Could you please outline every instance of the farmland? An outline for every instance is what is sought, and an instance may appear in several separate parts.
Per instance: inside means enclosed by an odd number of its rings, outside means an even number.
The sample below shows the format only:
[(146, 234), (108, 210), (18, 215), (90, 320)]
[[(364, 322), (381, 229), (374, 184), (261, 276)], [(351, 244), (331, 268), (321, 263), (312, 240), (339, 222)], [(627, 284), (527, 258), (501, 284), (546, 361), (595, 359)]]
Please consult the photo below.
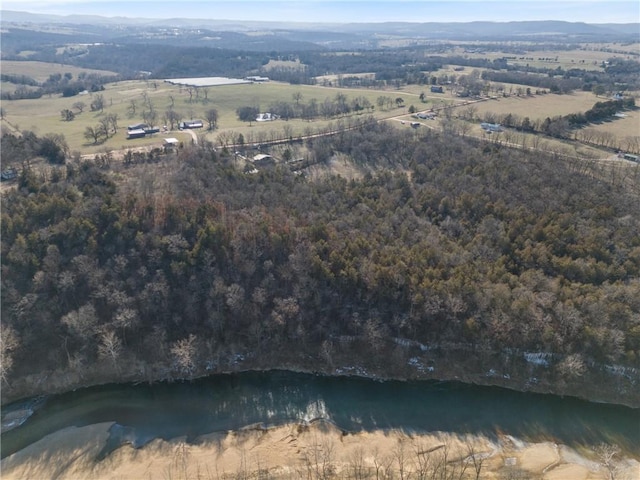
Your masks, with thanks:
[(575, 93), (560, 95), (554, 94), (522, 96), (511, 95), (507, 97), (499, 97), (482, 102), (476, 104), (479, 116), (489, 112), (497, 114), (509, 114), (518, 115), (523, 117), (527, 116), (532, 119), (542, 119), (555, 116), (585, 111), (592, 107), (596, 102), (604, 100), (597, 98), (592, 92), (573, 92)]
[[(198, 119), (205, 120), (208, 112), (215, 109), (217, 118), (215, 131), (199, 130), (197, 135), (216, 144), (235, 143), (240, 134), (246, 143), (261, 143), (278, 138), (292, 138), (321, 132), (365, 115), (371, 115), (378, 120), (403, 116), (404, 121), (410, 120), (409, 111), (439, 110), (449, 105), (455, 106), (454, 115), (476, 122), (492, 115), (499, 117), (509, 114), (534, 121), (587, 111), (612, 93), (613, 83), (605, 95), (597, 96), (588, 87), (566, 89), (566, 95), (550, 94), (548, 82), (565, 81), (564, 76), (554, 74), (556, 68), (593, 69), (593, 75), (604, 75), (603, 62), (613, 56), (634, 60), (636, 44), (584, 44), (568, 51), (530, 42), (493, 43), (463, 42), (449, 44), (442, 42), (433, 49), (452, 57), (432, 57), (444, 60), (426, 60), (422, 70), (404, 79), (380, 80), (390, 73), (379, 76), (376, 67), (395, 58), (364, 52), (335, 51), (330, 54), (338, 61), (348, 55), (358, 57), (362, 70), (356, 74), (347, 66), (345, 71), (337, 70), (310, 79), (315, 85), (295, 84), (273, 81), (265, 83), (192, 87), (165, 83), (163, 77), (145, 80), (127, 80), (104, 84), (104, 90), (82, 95), (63, 97), (59, 94), (46, 93), (39, 99), (8, 100), (3, 103), (3, 129), (10, 131), (30, 130), (39, 135), (63, 134), (70, 150), (86, 154), (156, 145), (162, 142), (160, 136), (126, 140), (126, 125), (145, 121), (143, 113), (150, 109), (155, 113), (151, 124), (176, 128), (178, 123), (167, 118), (170, 110), (181, 120)], [(3, 61), (3, 73), (27, 76), (44, 83), (52, 74), (69, 74), (76, 80), (82, 73), (114, 77), (115, 72), (82, 68), (76, 66), (32, 61)], [(327, 55), (306, 57), (304, 62), (292, 54), (268, 59), (262, 71), (246, 71), (245, 74), (276, 75), (283, 70), (313, 69), (313, 61), (323, 62)], [(295, 108), (297, 114), (272, 122), (241, 122), (237, 112), (240, 107), (251, 107), (261, 112), (268, 112), (285, 103)], [(514, 82), (534, 81), (530, 85), (488, 80), (483, 75), (497, 72), (491, 63), (479, 63), (482, 67), (476, 67), (476, 60), (506, 60), (509, 65), (531, 66), (535, 70), (526, 72), (526, 79), (509, 69), (503, 69)], [(591, 126), (621, 138), (637, 136), (637, 117), (631, 114), (626, 118)], [(107, 115), (117, 119), (117, 128), (112, 136), (95, 142), (85, 136), (86, 131), (104, 120)], [(338, 100), (347, 104), (361, 104), (360, 108), (324, 114), (323, 106)], [(361, 77), (369, 89), (347, 82), (350, 88), (339, 88), (343, 78)], [(104, 99), (103, 108), (93, 111), (88, 107), (98, 95)], [(175, 131), (166, 133), (188, 143), (194, 137)], [(303, 107), (312, 102), (316, 113), (312, 116), (302, 116)], [(429, 84), (436, 81), (444, 87), (443, 93), (431, 93)], [(2, 91), (9, 94), (15, 92), (16, 84), (3, 82)], [(462, 129), (481, 136), (474, 123)], [(63, 119), (65, 110), (74, 112), (73, 119)], [(547, 81), (546, 87), (532, 87), (541, 79)], [(430, 122), (431, 128), (441, 128), (440, 122)], [(558, 142), (546, 137), (547, 144)], [(403, 74), (402, 67), (395, 73)], [(173, 78), (182, 76), (179, 71)]]
[[(37, 100), (18, 100), (4, 102), (6, 126), (13, 130), (30, 130), (39, 135), (50, 133), (64, 134), (71, 150), (77, 150), (83, 153), (95, 153), (107, 150), (121, 149), (161, 142), (153, 138), (126, 140), (126, 124), (141, 122), (140, 110), (146, 97), (158, 113), (158, 124), (169, 107), (181, 113), (185, 119), (204, 118), (207, 110), (215, 108), (218, 112), (218, 131), (206, 134), (208, 140), (217, 141), (217, 136), (226, 132), (242, 133), (245, 137), (270, 135), (277, 130), (280, 137), (286, 125), (288, 135), (301, 135), (310, 129), (314, 132), (325, 128), (340, 118), (320, 119), (309, 121), (298, 119), (283, 121), (248, 124), (237, 119), (236, 109), (244, 105), (257, 106), (262, 111), (268, 111), (270, 105), (279, 102), (294, 102), (293, 95), (300, 94), (299, 102), (307, 102), (314, 98), (320, 106), (325, 100), (335, 98), (337, 94), (343, 94), (347, 101), (360, 97), (366, 98), (375, 107), (374, 116), (381, 118), (406, 113), (406, 108), (396, 108), (395, 98), (403, 99), (406, 106), (418, 102), (415, 96), (408, 93), (393, 91), (378, 91), (363, 89), (342, 89), (302, 85), (296, 86), (275, 82), (262, 84), (229, 85), (206, 88), (206, 100), (203, 92), (198, 92), (200, 98), (191, 100), (187, 89), (160, 81), (124, 81), (105, 85), (105, 91), (94, 94), (65, 98), (58, 96), (44, 97)], [(117, 134), (103, 143), (95, 145), (83, 138), (85, 129), (95, 125), (106, 114), (117, 115), (119, 127)], [(72, 109), (79, 100), (88, 106), (70, 122), (62, 120), (60, 112), (65, 109)], [(95, 95), (103, 95), (105, 102), (104, 112), (91, 112), (88, 107)], [(375, 104), (381, 95), (393, 98), (393, 108), (378, 108)], [(131, 109), (132, 101), (139, 107), (134, 116)]]
[(560, 67), (565, 69), (578, 68), (597, 71), (602, 69), (601, 65), (611, 57), (615, 56), (632, 59), (638, 54), (637, 45), (624, 47), (621, 53), (614, 53), (610, 50), (617, 51), (613, 45), (606, 48), (599, 44), (591, 45), (584, 45), (580, 48), (569, 50), (547, 50), (529, 42), (515, 44), (519, 49), (519, 53), (513, 54), (513, 43), (508, 50), (503, 49), (501, 44), (479, 48), (472, 44), (467, 47), (458, 46), (452, 49), (451, 53), (457, 55), (463, 55), (469, 58), (485, 58), (491, 60), (507, 57), (509, 65), (555, 68)]

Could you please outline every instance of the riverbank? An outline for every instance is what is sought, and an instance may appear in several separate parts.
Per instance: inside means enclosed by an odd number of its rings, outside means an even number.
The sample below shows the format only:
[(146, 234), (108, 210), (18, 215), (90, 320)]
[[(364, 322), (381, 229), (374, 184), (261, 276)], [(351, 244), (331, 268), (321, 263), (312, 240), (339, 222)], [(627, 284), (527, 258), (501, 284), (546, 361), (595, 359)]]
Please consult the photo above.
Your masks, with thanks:
[[(463, 474), (462, 478), (476, 478), (476, 471), (483, 478), (541, 478), (551, 480), (594, 480), (608, 478), (608, 470), (595, 450), (577, 451), (566, 446), (553, 443), (526, 443), (505, 435), (492, 440), (486, 437), (436, 433), (426, 435), (408, 434), (397, 430), (350, 433), (342, 431), (331, 424), (318, 421), (308, 425), (290, 424), (272, 428), (251, 428), (202, 436), (193, 443), (186, 443), (184, 437), (168, 441), (156, 439), (138, 450), (126, 444), (101, 459), (109, 434), (110, 422), (58, 431), (1, 461), (3, 479), (51, 478), (66, 479), (166, 478), (176, 480), (191, 478), (211, 479), (238, 478), (352, 478), (357, 479), (423, 475), (436, 471)], [(640, 466), (636, 459), (615, 457), (611, 466), (619, 478), (631, 478)]]
[(425, 345), (399, 338), (392, 339), (374, 348), (358, 337), (339, 338), (324, 350), (316, 352), (310, 349), (298, 351), (292, 348), (275, 348), (258, 353), (250, 351), (220, 351), (215, 357), (198, 359), (188, 378), (176, 371), (167, 363), (148, 363), (136, 358), (123, 358), (120, 365), (106, 362), (83, 366), (82, 370), (64, 369), (14, 377), (0, 392), (0, 399), (3, 406), (18, 400), (43, 395), (59, 394), (96, 385), (191, 380), (214, 375), (252, 371), (272, 371), (276, 370), (337, 376), (355, 376), (381, 380), (398, 380), (403, 381), (426, 380), (453, 381), (482, 386), (495, 386), (517, 391), (575, 397), (593, 402), (640, 408), (640, 372), (637, 368), (589, 364), (580, 375), (566, 376), (559, 373), (563, 358), (551, 354), (485, 350), (464, 344), (448, 345)]

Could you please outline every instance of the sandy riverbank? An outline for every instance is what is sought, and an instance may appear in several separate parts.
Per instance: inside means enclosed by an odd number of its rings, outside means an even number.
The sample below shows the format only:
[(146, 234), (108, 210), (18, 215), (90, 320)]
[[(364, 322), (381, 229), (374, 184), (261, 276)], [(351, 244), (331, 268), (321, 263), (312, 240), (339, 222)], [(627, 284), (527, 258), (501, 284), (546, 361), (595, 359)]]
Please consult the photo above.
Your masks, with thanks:
[[(51, 478), (66, 479), (218, 479), (282, 478), (291, 479), (350, 478), (359, 479), (419, 478), (422, 471), (427, 476), (436, 469), (459, 473), (466, 468), (463, 478), (476, 478), (476, 468), (480, 466), (480, 478), (492, 479), (513, 478), (540, 478), (552, 480), (591, 480), (608, 478), (608, 472), (599, 462), (595, 452), (577, 452), (565, 446), (548, 443), (527, 444), (506, 436), (493, 441), (483, 437), (465, 437), (447, 434), (410, 435), (397, 431), (384, 431), (345, 433), (331, 425), (319, 423), (310, 426), (288, 425), (266, 429), (247, 429), (235, 432), (212, 434), (201, 438), (194, 444), (185, 443), (184, 439), (155, 440), (139, 450), (125, 444), (103, 459), (97, 459), (108, 438), (109, 423), (77, 428), (70, 428), (55, 433), (3, 460), (1, 464), (3, 480)], [(617, 478), (637, 478), (640, 468), (638, 460), (617, 458)]]

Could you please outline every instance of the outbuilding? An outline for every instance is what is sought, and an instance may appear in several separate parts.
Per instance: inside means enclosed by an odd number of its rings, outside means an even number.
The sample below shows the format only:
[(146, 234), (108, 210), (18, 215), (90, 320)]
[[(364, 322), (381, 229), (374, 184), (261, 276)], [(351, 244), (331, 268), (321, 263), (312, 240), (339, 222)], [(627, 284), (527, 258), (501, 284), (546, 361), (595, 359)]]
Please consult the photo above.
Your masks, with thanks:
[(146, 131), (142, 129), (129, 129), (127, 133), (127, 139), (129, 139), (142, 138), (146, 136)]
[(170, 138), (165, 138), (164, 141), (164, 150), (166, 151), (170, 151), (175, 149), (178, 147), (179, 143), (178, 139), (172, 137)]
[(201, 120), (192, 120), (190, 121), (184, 121), (179, 124), (179, 128), (182, 129), (192, 129), (203, 128), (204, 124)]

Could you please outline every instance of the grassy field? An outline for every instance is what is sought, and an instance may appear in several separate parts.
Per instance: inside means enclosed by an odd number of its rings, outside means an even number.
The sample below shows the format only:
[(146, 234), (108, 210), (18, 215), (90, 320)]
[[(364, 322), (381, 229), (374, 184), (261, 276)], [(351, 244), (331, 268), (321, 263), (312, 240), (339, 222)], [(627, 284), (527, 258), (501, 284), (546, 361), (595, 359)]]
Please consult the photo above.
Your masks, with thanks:
[(34, 79), (39, 82), (43, 82), (48, 79), (51, 74), (59, 73), (63, 75), (66, 73), (71, 73), (75, 79), (81, 73), (94, 73), (107, 76), (117, 75), (116, 73), (108, 71), (81, 68), (69, 65), (32, 61), (8, 61), (2, 60), (2, 74), (25, 75)]
[(599, 101), (603, 101), (606, 99), (596, 97), (593, 93), (589, 92), (576, 91), (575, 93), (562, 95), (552, 94), (525, 96), (518, 97), (514, 95), (504, 98), (500, 97), (475, 104), (477, 109), (477, 113), (480, 117), (485, 113), (490, 112), (497, 114), (507, 114), (509, 113), (523, 117), (527, 116), (532, 120), (579, 112), (583, 112), (592, 108), (595, 103)]
[(629, 137), (633, 136), (638, 137), (640, 136), (640, 110), (624, 111), (625, 118), (616, 118), (610, 121), (600, 123), (591, 125), (588, 127), (599, 131), (608, 132), (613, 134), (619, 138)]
[[(143, 121), (142, 112), (145, 97), (151, 102), (157, 113), (156, 124), (162, 126), (166, 121), (162, 118), (171, 105), (185, 119), (206, 119), (205, 112), (214, 107), (218, 112), (218, 128), (215, 132), (197, 131), (198, 135), (217, 143), (227, 141), (241, 132), (247, 143), (258, 143), (287, 136), (298, 136), (320, 131), (349, 118), (318, 119), (310, 122), (299, 119), (248, 124), (237, 119), (236, 108), (243, 106), (257, 106), (265, 113), (274, 102), (295, 102), (294, 95), (300, 94), (302, 104), (315, 99), (319, 105), (339, 94), (345, 95), (348, 100), (361, 96), (367, 98), (375, 108), (372, 114), (377, 118), (387, 118), (407, 114), (408, 106), (413, 105), (420, 111), (464, 102), (447, 91), (443, 94), (430, 93), (428, 85), (411, 85), (399, 90), (345, 89), (318, 86), (292, 85), (276, 82), (259, 84), (230, 85), (207, 88), (207, 101), (204, 101), (204, 88), (200, 92), (200, 97), (190, 102), (187, 89), (160, 81), (124, 81), (106, 85), (104, 92), (105, 108), (102, 113), (88, 111), (94, 94), (65, 98), (54, 96), (33, 100), (4, 101), (2, 106), (6, 114), (1, 128), (5, 131), (30, 130), (41, 136), (50, 133), (64, 134), (71, 150), (87, 154), (152, 145), (160, 145), (165, 137), (175, 137), (184, 142), (192, 141), (188, 133), (176, 131), (150, 138), (126, 140), (126, 125)], [(476, 115), (481, 116), (488, 111), (498, 114), (511, 113), (522, 117), (527, 116), (532, 120), (585, 111), (602, 99), (589, 92), (576, 92), (569, 95), (557, 95), (551, 94), (527, 97), (512, 96), (475, 103)], [(56, 69), (76, 75), (83, 70), (72, 67), (35, 62), (2, 62), (3, 71), (44, 78)], [(96, 145), (84, 138), (85, 128), (96, 126), (106, 114), (115, 114), (118, 118), (118, 132), (104, 143)], [(637, 135), (638, 114), (633, 111), (630, 117), (596, 126), (621, 137)], [(381, 109), (376, 105), (379, 96), (404, 99), (404, 108)], [(80, 101), (86, 104), (86, 109), (70, 122), (62, 120), (60, 112), (65, 109), (75, 110), (73, 104)], [(132, 115), (129, 109), (133, 101), (136, 105), (136, 114)], [(456, 74), (468, 74), (474, 69), (466, 68)], [(421, 102), (418, 97), (424, 91), (427, 102)], [(447, 71), (455, 72), (452, 66)]]
[[(262, 111), (268, 111), (270, 105), (279, 101), (294, 102), (294, 92), (302, 95), (300, 101), (305, 103), (315, 98), (319, 105), (327, 99), (333, 99), (339, 93), (347, 96), (347, 101), (358, 96), (366, 97), (374, 106), (379, 95), (405, 99), (405, 107), (382, 111), (376, 106), (373, 114), (378, 118), (402, 114), (411, 103), (418, 103), (416, 96), (409, 93), (396, 91), (378, 91), (367, 89), (342, 89), (300, 85), (296, 86), (275, 82), (263, 84), (230, 85), (208, 88), (208, 102), (203, 101), (205, 93), (201, 93), (200, 100), (190, 103), (187, 89), (159, 81), (124, 81), (106, 85), (106, 89), (102, 92), (105, 102), (104, 112), (90, 112), (89, 106), (95, 94), (65, 98), (59, 96), (45, 97), (35, 100), (19, 100), (2, 102), (7, 123), (2, 128), (18, 130), (30, 130), (39, 135), (50, 133), (64, 134), (71, 150), (91, 153), (156, 143), (162, 140), (146, 139), (126, 140), (126, 125), (144, 121), (141, 114), (145, 96), (150, 100), (158, 114), (157, 125), (163, 125), (163, 116), (173, 102), (173, 109), (182, 114), (184, 119), (205, 119), (205, 112), (212, 108), (218, 109), (218, 130), (212, 133), (198, 132), (214, 142), (220, 134), (231, 131), (255, 138), (261, 137), (267, 139), (274, 135), (283, 137), (285, 128), (290, 136), (302, 135), (310, 129), (315, 132), (326, 127), (338, 119), (308, 121), (301, 120), (281, 121), (248, 124), (237, 119), (236, 108), (243, 106), (259, 106)], [(87, 126), (95, 127), (105, 114), (117, 114), (119, 127), (118, 133), (103, 144), (93, 145), (83, 137)], [(63, 121), (60, 112), (65, 109), (73, 109), (73, 104), (79, 101), (87, 104), (84, 112), (78, 114), (72, 122)], [(129, 108), (133, 100), (138, 109), (135, 115), (130, 115)], [(169, 136), (176, 136), (176, 132), (171, 132)]]
[[(583, 48), (563, 51), (549, 50), (541, 50), (536, 45), (523, 43), (522, 48), (523, 53), (502, 52), (497, 44), (495, 50), (480, 52), (470, 52), (461, 46), (451, 50), (452, 54), (463, 55), (469, 58), (484, 58), (492, 60), (504, 57), (516, 57), (509, 59), (508, 64), (515, 65), (548, 68), (562, 67), (563, 69), (578, 68), (589, 70), (602, 70), (601, 65), (603, 61), (615, 56), (638, 60), (635, 56), (602, 51), (602, 45), (585, 45)], [(627, 46), (630, 50), (634, 52), (633, 47)], [(474, 47), (470, 44), (469, 48)]]

